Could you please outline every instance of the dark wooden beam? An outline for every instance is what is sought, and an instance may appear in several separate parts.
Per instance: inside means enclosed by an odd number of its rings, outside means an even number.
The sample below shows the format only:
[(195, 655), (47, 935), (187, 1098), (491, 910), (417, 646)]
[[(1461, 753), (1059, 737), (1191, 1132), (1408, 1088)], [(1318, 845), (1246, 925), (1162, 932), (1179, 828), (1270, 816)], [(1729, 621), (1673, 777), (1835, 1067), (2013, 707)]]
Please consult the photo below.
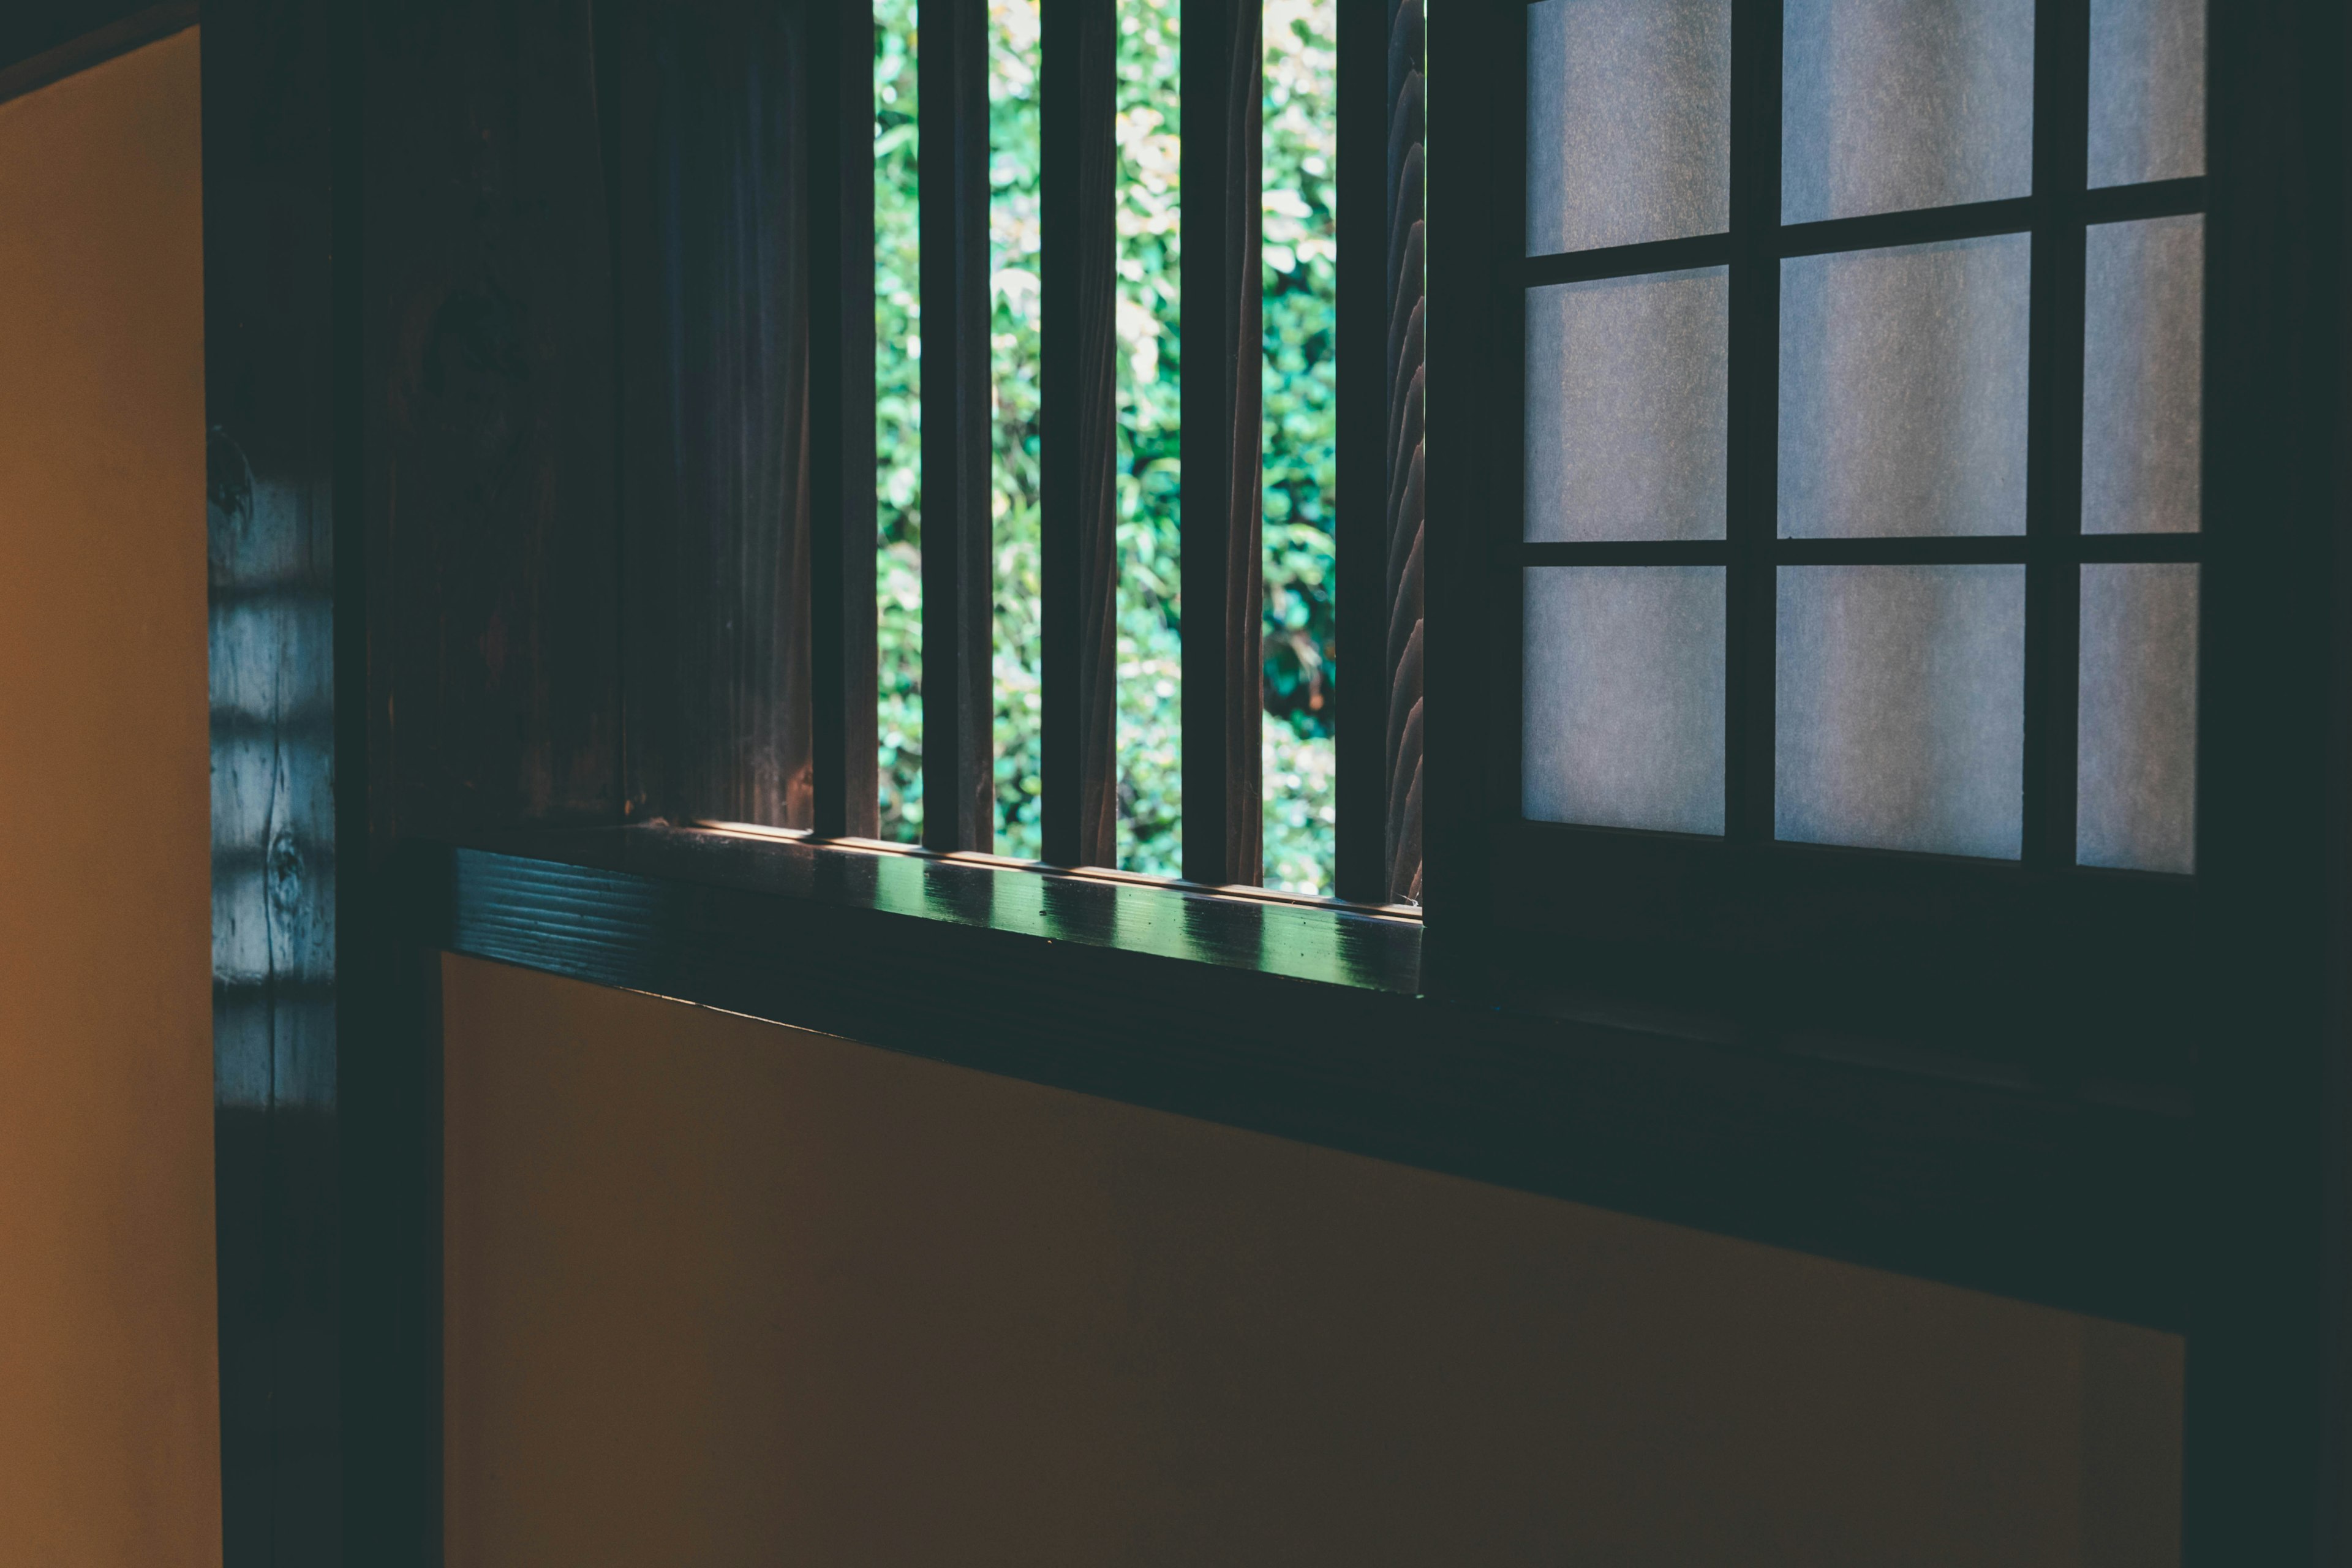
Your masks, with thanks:
[(364, 497), (373, 521), (371, 570), (390, 795), (379, 805), (407, 828), (457, 822), (618, 821), (622, 805), (614, 301), (588, 0), (568, 0), (530, 13), (530, 25), (493, 0), (377, 9), (367, 14), (365, 266), (368, 289)]
[(876, 837), (878, 833), (876, 355), (875, 314), (874, 24), (872, 0), (815, 0), (811, 8), (808, 79), (810, 345), (810, 547), (814, 827), (824, 836)]
[(1923, 1061), (1900, 1042), (1845, 1037), (1836, 1051), (1790, 1052), (1734, 1017), (1562, 1008), (1494, 993), (1463, 1005), (1414, 995), (1419, 925), (1334, 909), (946, 858), (645, 827), (535, 836), (509, 853), (412, 847), (424, 937), (479, 956), (705, 1004), (987, 1071), (2075, 1310), (2177, 1331), (2186, 1283), (2179, 1231), (2190, 1122), (2183, 1108), (2108, 1102), (1989, 1076), (1966, 1063)]
[(336, 107), (328, 7), (319, 1), (210, 0), (202, 40), (212, 821), (216, 1258), (219, 1308), (223, 1559), (229, 1563), (340, 1561), (344, 1432), (339, 1352), (342, 1205), (339, 1163), (339, 1021), (361, 1005), (343, 981), (337, 889), (373, 887), (363, 843), (344, 853), (337, 800), (364, 794), (364, 771), (338, 772), (337, 720), (364, 711), (363, 666), (337, 660), (336, 372), (333, 277)]
[[(1444, 994), (1484, 995), (1494, 954), (1488, 832), (1489, 814), (1517, 816), (1517, 779), (1489, 774), (1490, 737), (1517, 729), (1517, 678), (1518, 663), (1519, 584), (1495, 573), (1488, 555), (1498, 538), (1517, 539), (1518, 433), (1481, 418), (1482, 390), (1493, 376), (1517, 374), (1521, 301), (1495, 284), (1496, 262), (1524, 250), (1523, 111), (1518, 92), (1472, 93), (1455, 109), (1464, 148), (1488, 150), (1464, 159), (1425, 194), (1425, 222), (1437, 232), (1459, 237), (1425, 258), (1424, 298), (1443, 327), (1424, 347), (1424, 441), (1436, 460), (1425, 466), (1425, 512), (1437, 522), (1424, 533), (1423, 807), (1425, 984)], [(1476, 5), (1450, 16), (1448, 47), (1469, 58), (1519, 59), (1526, 49), (1523, 9)]]
[(1187, 879), (1208, 884), (1255, 884), (1262, 874), (1263, 586), (1261, 465), (1262, 258), (1262, 7), (1246, 0), (1183, 0), (1181, 122), (1181, 248), (1184, 256), (1181, 509), (1183, 870)]
[(1044, 848), (1046, 861), (1066, 865), (1115, 865), (1117, 816), (1116, 689), (1117, 455), (1115, 203), (1118, 174), (1115, 130), (1117, 10), (1115, 0), (1042, 0), (1043, 257), (1042, 493), (1044, 635)]
[(2345, 953), (2352, 950), (2352, 478), (2345, 464), (2352, 447), (2352, 264), (2347, 263), (2347, 80), (2352, 34), (2341, 0), (2235, 0), (2210, 7), (2204, 527), (2211, 541), (2201, 592), (2198, 830), (2199, 874), (2211, 902), (2200, 953), (2201, 1026), (2187, 1366), (2183, 1560), (2193, 1568), (2239, 1563), (2345, 1564), (2352, 1554), (2352, 1003)]
[(15, 0), (0, 16), (0, 103), (199, 23), (200, 0), (164, 0), (156, 4), (137, 0)]
[(923, 597), (923, 843), (936, 849), (988, 851), (993, 847), (992, 536), (987, 20), (984, 0), (921, 0), (918, 59), (920, 176), (922, 367), (921, 543)]
[(743, 0), (622, 6), (599, 40), (610, 165), (620, 377), (621, 575), (628, 808), (633, 816), (740, 821), (799, 828), (813, 826), (810, 217), (801, 10)]

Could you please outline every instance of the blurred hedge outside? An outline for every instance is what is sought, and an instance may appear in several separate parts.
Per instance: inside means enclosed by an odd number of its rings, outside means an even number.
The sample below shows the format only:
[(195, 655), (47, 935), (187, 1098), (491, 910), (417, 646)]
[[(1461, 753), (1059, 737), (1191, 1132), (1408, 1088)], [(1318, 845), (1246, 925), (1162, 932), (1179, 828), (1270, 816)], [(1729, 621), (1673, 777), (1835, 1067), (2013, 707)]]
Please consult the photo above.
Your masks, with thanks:
[[(1267, 0), (1265, 118), (1265, 885), (1303, 892), (1329, 892), (1333, 863), (1332, 577), (1335, 16), (1332, 0)], [(1180, 301), (1177, 4), (1122, 4), (1117, 131), (1121, 160), (1118, 196), (1118, 860), (1128, 870), (1176, 875), (1181, 851), (1178, 460)], [(1038, 511), (1039, 224), (1036, 0), (991, 0), (995, 767), (999, 853), (1032, 858), (1040, 852), (1040, 641)], [(914, 0), (877, 0), (876, 67), (881, 805), (884, 837), (915, 840), (921, 827), (919, 367), (920, 354)]]

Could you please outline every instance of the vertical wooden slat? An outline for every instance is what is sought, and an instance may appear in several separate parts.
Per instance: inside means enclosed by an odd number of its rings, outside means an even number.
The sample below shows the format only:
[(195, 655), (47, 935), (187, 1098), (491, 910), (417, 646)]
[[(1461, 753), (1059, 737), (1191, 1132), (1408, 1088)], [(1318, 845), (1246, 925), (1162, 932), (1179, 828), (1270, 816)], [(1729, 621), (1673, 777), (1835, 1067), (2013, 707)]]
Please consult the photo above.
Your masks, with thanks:
[(1423, 257), (1423, 0), (1397, 0), (1391, 8), (1386, 75), (1389, 131), (1387, 153), (1387, 438), (1384, 444), (1387, 626), (1382, 666), (1387, 696), (1383, 752), (1387, 786), (1384, 840), (1385, 900), (1419, 901), (1423, 880), (1425, 416)]
[(324, 6), (218, 0), (205, 7), (202, 45), (214, 954), (213, 985), (223, 1559), (228, 1563), (335, 1561), (341, 1552), (342, 1436), (339, 1344), (338, 1016), (351, 995), (338, 970), (337, 879), (369, 885), (363, 845), (339, 854), (336, 795), (364, 790), (363, 770), (337, 773), (336, 716), (364, 710), (363, 690), (346, 701), (338, 677), (364, 679), (364, 664), (337, 665), (335, 584), (332, 81)]
[(921, 567), (923, 593), (923, 843), (935, 850), (986, 850), (993, 847), (990, 388), (988, 204), (987, 14), (984, 0), (921, 0), (919, 43), (922, 334)]
[(1042, 505), (1044, 630), (1044, 858), (1060, 865), (1114, 865), (1116, 858), (1116, 724), (1117, 416), (1115, 355), (1117, 145), (1115, 140), (1117, 0), (1042, 0), (1043, 167)]
[(1387, 274), (1389, 181), (1387, 176), (1389, 0), (1341, 0), (1338, 19), (1338, 158), (1337, 443), (1336, 633), (1338, 647), (1336, 890), (1342, 899), (1378, 903), (1388, 898), (1386, 714), (1387, 414), (1391, 376), (1384, 350), (1390, 306)]
[(814, 829), (824, 836), (875, 837), (878, 832), (876, 428), (873, 0), (813, 0), (808, 72), (810, 337), (812, 701)]
[(1188, 880), (1215, 884), (1256, 883), (1262, 866), (1262, 729), (1261, 357), (1262, 11), (1253, 0), (1184, 0), (1181, 89), (1183, 335), (1181, 515), (1183, 870)]
[(606, 42), (622, 47), (604, 75), (617, 85), (614, 194), (622, 396), (623, 588), (629, 796), (632, 815), (809, 827), (813, 821), (806, 176), (798, 8), (728, 0), (631, 8), (637, 25)]

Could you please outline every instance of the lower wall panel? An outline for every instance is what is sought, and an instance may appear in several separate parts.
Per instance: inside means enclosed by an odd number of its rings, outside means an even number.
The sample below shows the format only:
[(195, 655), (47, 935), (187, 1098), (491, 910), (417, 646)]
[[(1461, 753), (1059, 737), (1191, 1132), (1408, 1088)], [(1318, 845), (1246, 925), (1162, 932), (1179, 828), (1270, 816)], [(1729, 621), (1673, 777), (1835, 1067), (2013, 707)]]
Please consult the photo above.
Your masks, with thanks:
[(2178, 1562), (2181, 1344), (2179, 1339), (1075, 1095), (649, 997), (454, 957), (446, 961), (446, 1528), (451, 1568), (548, 1563), (1104, 1564), (2159, 1564)]

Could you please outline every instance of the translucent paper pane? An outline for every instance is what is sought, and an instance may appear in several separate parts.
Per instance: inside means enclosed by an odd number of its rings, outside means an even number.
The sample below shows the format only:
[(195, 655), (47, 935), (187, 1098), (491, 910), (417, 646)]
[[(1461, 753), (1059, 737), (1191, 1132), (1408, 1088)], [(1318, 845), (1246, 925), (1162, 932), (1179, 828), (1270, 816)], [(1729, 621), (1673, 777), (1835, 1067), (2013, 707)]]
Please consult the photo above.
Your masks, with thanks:
[(1723, 827), (1725, 571), (1722, 567), (1579, 567), (1529, 569), (1525, 583), (1523, 717), (1523, 814), (1530, 819), (1717, 835)]
[(2085, 865), (2186, 873), (2194, 869), (2195, 751), (2199, 567), (2184, 563), (2084, 564), (2082, 580), (2077, 795), (2077, 860)]
[(2189, 532), (2200, 528), (2203, 217), (2189, 216), (2093, 226), (2087, 231), (2084, 360), (2084, 406), (2082, 527), (2085, 532)]
[(1725, 268), (1536, 289), (1527, 298), (1524, 529), (1530, 541), (1720, 539), (1725, 531), (1727, 294)]
[(1783, 567), (1778, 587), (1776, 836), (1786, 840), (2011, 858), (2021, 853), (2024, 569), (2018, 565)]
[(1779, 511), (1780, 533), (1795, 538), (2021, 533), (2025, 526), (2030, 241), (2024, 235), (1789, 259), (1782, 270)]
[(1726, 231), (1727, 227), (1730, 0), (1545, 0), (1528, 8), (1528, 254), (1535, 255)]
[(2095, 188), (2204, 174), (2206, 0), (2091, 0), (2091, 63), (2088, 183)]
[(1787, 0), (1784, 12), (1782, 221), (1792, 223), (1877, 212), (1938, 206), (2028, 195), (2031, 189), (2034, 11), (2032, 0)]

